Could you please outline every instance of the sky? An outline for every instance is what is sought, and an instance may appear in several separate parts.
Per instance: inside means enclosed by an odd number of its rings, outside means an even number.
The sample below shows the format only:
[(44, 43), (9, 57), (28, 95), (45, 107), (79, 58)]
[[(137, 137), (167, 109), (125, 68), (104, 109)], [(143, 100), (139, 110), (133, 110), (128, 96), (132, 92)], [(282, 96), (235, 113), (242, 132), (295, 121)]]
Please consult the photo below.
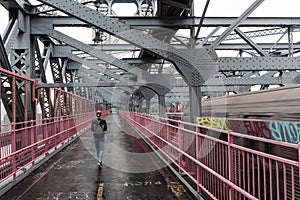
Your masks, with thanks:
[[(260, 5), (250, 16), (253, 17), (268, 17), (266, 16), (273, 17), (300, 17), (299, 10), (300, 0), (264, 0)], [(242, 14), (251, 4), (255, 2), (254, 0), (210, 0), (209, 7), (207, 11), (207, 16), (238, 16)], [(206, 1), (202, 0), (195, 0), (195, 8), (196, 12), (201, 14)], [(200, 9), (196, 7), (199, 5)]]

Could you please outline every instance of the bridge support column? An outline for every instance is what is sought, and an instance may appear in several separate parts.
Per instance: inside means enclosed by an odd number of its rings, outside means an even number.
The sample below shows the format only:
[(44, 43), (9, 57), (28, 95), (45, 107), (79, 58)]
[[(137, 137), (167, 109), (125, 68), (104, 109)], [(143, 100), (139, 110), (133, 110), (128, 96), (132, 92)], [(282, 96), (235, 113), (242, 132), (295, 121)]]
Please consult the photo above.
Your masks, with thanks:
[(144, 100), (140, 99), (138, 101), (138, 111), (139, 113), (143, 113), (143, 106), (142, 108), (143, 102), (142, 104), (143, 101)]
[(158, 96), (159, 104), (159, 116), (161, 117), (165, 117), (165, 95), (160, 95)]
[(150, 114), (150, 99), (146, 99), (146, 114)]
[(190, 121), (191, 123), (195, 123), (196, 122), (196, 118), (201, 116), (202, 115), (201, 102), (202, 97), (201, 92), (201, 87), (199, 86), (191, 86), (189, 87), (189, 91), (190, 97), (189, 95), (190, 101)]

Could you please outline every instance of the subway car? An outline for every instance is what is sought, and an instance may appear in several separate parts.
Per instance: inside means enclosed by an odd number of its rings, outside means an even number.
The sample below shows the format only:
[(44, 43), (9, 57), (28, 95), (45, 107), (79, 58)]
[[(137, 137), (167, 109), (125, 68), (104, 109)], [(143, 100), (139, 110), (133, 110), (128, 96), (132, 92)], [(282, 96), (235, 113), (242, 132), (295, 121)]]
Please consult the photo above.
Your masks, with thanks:
[(295, 84), (295, 85), (280, 87), (271, 89), (239, 94), (207, 99), (202, 102), (202, 115), (205, 116), (235, 118), (261, 119), (268, 120), (296, 121), (300, 121), (300, 84)]

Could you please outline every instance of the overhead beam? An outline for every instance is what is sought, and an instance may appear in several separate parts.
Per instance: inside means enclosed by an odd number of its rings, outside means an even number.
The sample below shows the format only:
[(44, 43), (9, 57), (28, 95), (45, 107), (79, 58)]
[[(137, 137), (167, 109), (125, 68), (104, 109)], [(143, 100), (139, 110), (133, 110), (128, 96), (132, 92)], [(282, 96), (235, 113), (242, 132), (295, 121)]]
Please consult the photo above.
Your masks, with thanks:
[[(286, 70), (300, 70), (300, 57), (222, 57), (218, 59), (218, 63), (219, 71), (264, 71), (264, 70), (268, 71), (273, 70), (273, 71)], [(84, 59), (79, 57), (72, 54), (71, 53), (67, 54), (68, 51), (56, 51), (56, 47), (54, 45), (54, 57), (56, 54), (61, 56), (64, 55), (69, 58), (79, 62), (84, 62)], [(138, 64), (144, 62), (139, 59), (129, 59), (126, 61)], [(95, 65), (92, 61), (90, 65)]]
[[(275, 85), (288, 84), (292, 84), (293, 82), (290, 77), (259, 77), (245, 78), (241, 77), (239, 78), (235, 77), (232, 77), (228, 78), (211, 78), (204, 83), (203, 86), (209, 87), (214, 86), (231, 86), (252, 85)], [(92, 82), (94, 83), (46, 83), (38, 84), (37, 87), (38, 88), (63, 87), (117, 87), (139, 86), (143, 86), (145, 84), (135, 83), (127, 83), (125, 84), (112, 82), (110, 83), (96, 83)], [(178, 89), (174, 88), (174, 91), (180, 90), (181, 91), (185, 91), (185, 88), (180, 89), (180, 87), (176, 88)]]
[(220, 71), (255, 71), (272, 70), (276, 71), (283, 70), (299, 70), (300, 68), (300, 57), (225, 57), (223, 58), (219, 58), (218, 63)]
[(293, 82), (290, 77), (253, 77), (249, 78), (239, 77), (232, 77), (228, 78), (212, 78), (208, 80), (204, 83), (204, 85), (209, 86), (227, 86), (231, 85), (233, 86), (252, 85), (275, 85), (288, 84), (292, 84)]
[[(205, 86), (201, 86), (201, 92), (204, 93), (224, 92), (231, 92), (236, 91), (236, 92), (240, 90), (240, 86), (232, 85), (214, 85), (216, 86), (209, 85), (211, 86), (203, 85)], [(185, 88), (177, 87), (173, 89), (165, 96), (168, 97), (173, 95), (176, 96), (189, 96), (189, 93), (188, 88)]]
[[(139, 17), (136, 16), (132, 17), (111, 17), (121, 21), (129, 25), (134, 28), (140, 28), (145, 27), (149, 28), (154, 27), (160, 27), (171, 28), (175, 27), (181, 29), (188, 29), (191, 27), (196, 27), (199, 25), (201, 18), (199, 17)], [(239, 27), (265, 27), (300, 26), (300, 17), (249, 17), (239, 24)], [(56, 16), (46, 17), (40, 16), (36, 17), (32, 16), (31, 23), (39, 23), (37, 24), (46, 23), (55, 27), (81, 27), (90, 27), (89, 24), (75, 18), (68, 16)], [(237, 18), (235, 17), (205, 17), (202, 24), (202, 27), (213, 27), (222, 26), (227, 27), (231, 25)]]
[[(135, 45), (127, 44), (102, 44), (101, 50), (104, 51), (133, 51), (137, 50), (137, 48)], [(224, 43), (216, 47), (216, 50), (249, 50), (253, 49), (252, 47), (247, 44), (243, 43)], [(273, 48), (274, 48), (274, 42), (272, 43), (255, 43), (262, 49), (264, 49), (269, 50)], [(56, 50), (57, 49), (61, 49), (61, 51), (67, 50), (70, 51), (76, 51), (77, 49), (70, 46), (62, 45), (55, 45)], [(276, 45), (276, 50), (284, 49), (288, 49), (289, 44), (287, 43), (279, 43), (277, 44)], [(125, 60), (131, 64), (136, 64), (134, 60), (142, 60), (139, 58), (123, 58), (123, 60)], [(145, 62), (149, 61), (150, 62), (156, 64), (160, 63), (161, 59), (148, 59), (150, 60), (145, 59)], [(186, 46), (181, 44), (173, 44), (171, 45), (179, 49), (183, 49), (187, 47)], [(294, 43), (293, 46), (294, 49), (300, 49), (300, 43)], [(97, 47), (96, 45), (90, 44), (90, 46)], [(210, 46), (207, 44), (202, 47), (208, 46)], [(138, 50), (140, 50), (140, 48), (138, 48)]]
[(50, 88), (67, 87), (65, 88), (74, 87), (122, 87), (137, 86), (141, 86), (143, 85), (138, 83), (134, 84), (130, 84), (114, 83), (115, 82), (107, 83), (101, 83), (103, 82), (97, 83), (79, 83), (73, 82), (75, 83), (43, 83), (37, 84), (37, 88)]

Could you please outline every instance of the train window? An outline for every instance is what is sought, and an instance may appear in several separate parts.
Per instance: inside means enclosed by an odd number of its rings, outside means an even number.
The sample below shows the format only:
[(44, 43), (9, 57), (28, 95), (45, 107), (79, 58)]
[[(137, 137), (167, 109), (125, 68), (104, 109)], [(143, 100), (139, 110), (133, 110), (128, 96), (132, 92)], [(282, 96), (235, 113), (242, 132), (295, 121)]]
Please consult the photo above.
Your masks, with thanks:
[(249, 119), (256, 119), (269, 120), (273, 119), (273, 116), (275, 115), (265, 114), (244, 114), (242, 118)]
[(239, 113), (227, 113), (227, 118), (242, 118)]
[(226, 118), (228, 117), (227, 113), (212, 113), (211, 117), (215, 117)]
[(281, 113), (280, 118), (277, 120), (286, 121), (300, 121), (300, 114), (298, 113)]

